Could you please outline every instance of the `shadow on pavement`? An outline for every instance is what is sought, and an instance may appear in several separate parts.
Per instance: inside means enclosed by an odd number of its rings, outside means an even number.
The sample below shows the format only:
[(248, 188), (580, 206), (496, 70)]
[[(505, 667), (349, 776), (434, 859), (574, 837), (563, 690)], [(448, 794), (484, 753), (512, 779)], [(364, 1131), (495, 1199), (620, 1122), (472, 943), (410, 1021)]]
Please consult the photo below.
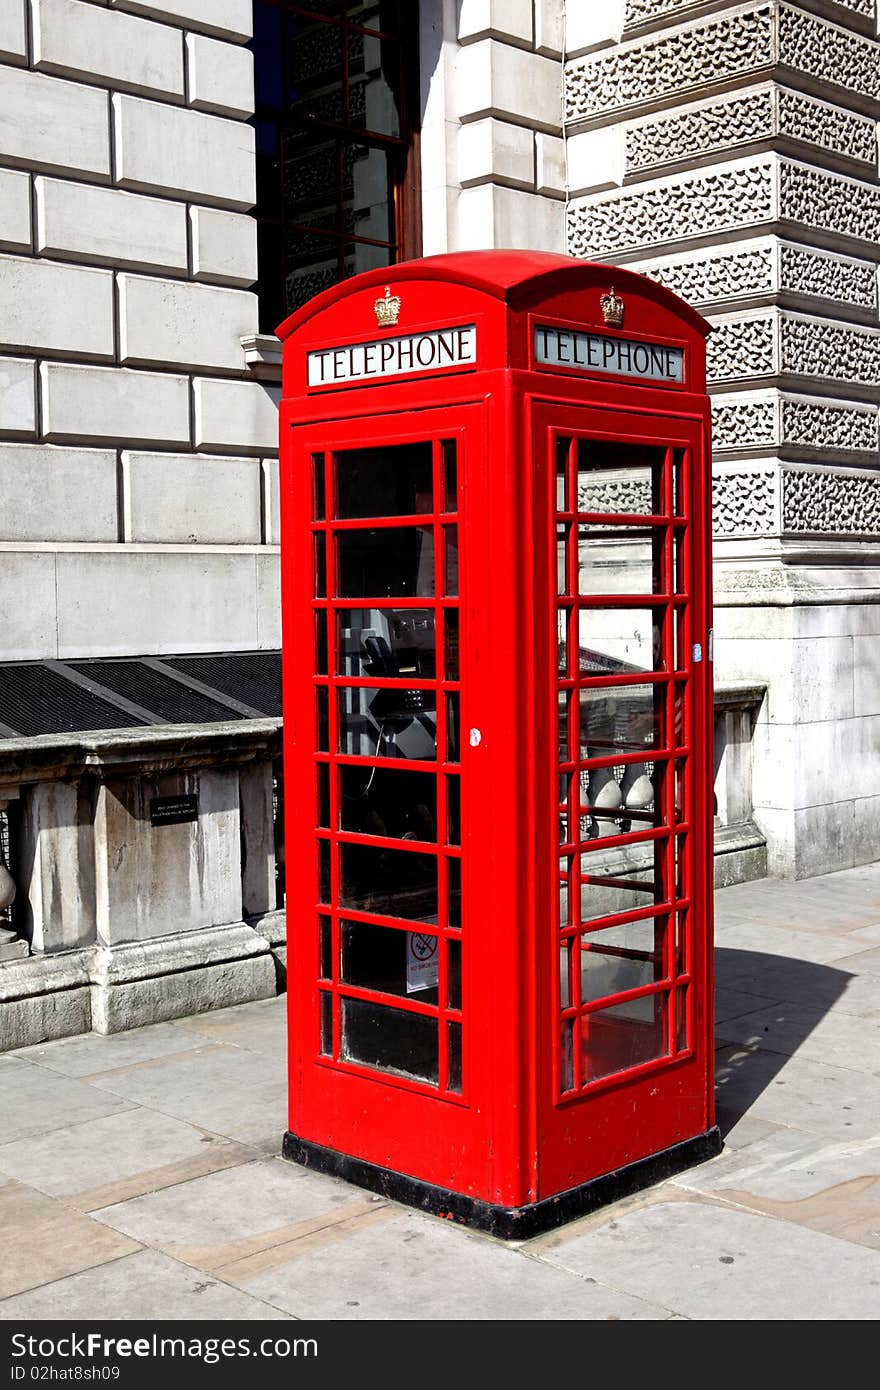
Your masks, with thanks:
[(715, 947), (715, 992), (731, 991), (743, 997), (739, 1018), (755, 1015), (754, 1033), (747, 1041), (726, 1038), (724, 1020), (716, 1024), (716, 1095), (717, 1121), (724, 1136), (774, 1080), (825, 1015), (842, 998), (855, 975), (832, 966), (754, 951)]

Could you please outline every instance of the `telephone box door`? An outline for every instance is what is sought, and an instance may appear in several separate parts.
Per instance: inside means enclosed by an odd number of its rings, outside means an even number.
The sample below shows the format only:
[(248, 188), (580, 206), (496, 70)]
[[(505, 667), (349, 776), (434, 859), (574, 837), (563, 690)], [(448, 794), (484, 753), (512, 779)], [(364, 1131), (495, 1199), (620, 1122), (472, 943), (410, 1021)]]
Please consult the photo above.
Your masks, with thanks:
[(709, 616), (704, 569), (707, 561), (709, 500), (705, 480), (705, 419), (599, 408), (542, 406), (535, 412), (536, 514), (546, 519), (537, 582), (546, 595), (536, 608), (554, 617), (541, 642), (546, 678), (537, 682), (548, 693), (538, 736), (539, 800), (548, 810), (536, 818), (553, 836), (540, 859), (551, 868), (539, 889), (550, 906), (538, 944), (540, 1197), (619, 1169), (642, 1153), (662, 1151), (712, 1124), (706, 1078), (706, 1020), (702, 1003), (710, 986), (711, 892), (703, 877), (711, 828), (709, 762), (712, 739)]

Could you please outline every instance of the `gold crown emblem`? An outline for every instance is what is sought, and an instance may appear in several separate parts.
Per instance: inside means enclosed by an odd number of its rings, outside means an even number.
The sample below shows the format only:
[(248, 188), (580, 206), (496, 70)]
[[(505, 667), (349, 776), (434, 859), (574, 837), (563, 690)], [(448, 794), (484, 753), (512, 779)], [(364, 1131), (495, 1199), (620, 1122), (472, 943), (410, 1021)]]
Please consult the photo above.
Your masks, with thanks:
[(383, 297), (378, 298), (374, 303), (377, 325), (383, 327), (397, 325), (401, 304), (401, 299), (398, 295), (391, 296), (390, 287), (386, 286)]
[(613, 285), (609, 292), (601, 297), (600, 302), (605, 324), (614, 327), (622, 327), (625, 307), (623, 299), (616, 294)]

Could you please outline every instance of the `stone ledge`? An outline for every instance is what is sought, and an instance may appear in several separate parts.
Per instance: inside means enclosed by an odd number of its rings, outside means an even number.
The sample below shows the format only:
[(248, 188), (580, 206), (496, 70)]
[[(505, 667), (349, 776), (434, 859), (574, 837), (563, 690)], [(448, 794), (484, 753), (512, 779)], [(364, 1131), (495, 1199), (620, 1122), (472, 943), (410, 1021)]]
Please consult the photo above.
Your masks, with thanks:
[(280, 341), (272, 334), (243, 335), (240, 339), (245, 365), (251, 376), (255, 378), (281, 382), (282, 350)]

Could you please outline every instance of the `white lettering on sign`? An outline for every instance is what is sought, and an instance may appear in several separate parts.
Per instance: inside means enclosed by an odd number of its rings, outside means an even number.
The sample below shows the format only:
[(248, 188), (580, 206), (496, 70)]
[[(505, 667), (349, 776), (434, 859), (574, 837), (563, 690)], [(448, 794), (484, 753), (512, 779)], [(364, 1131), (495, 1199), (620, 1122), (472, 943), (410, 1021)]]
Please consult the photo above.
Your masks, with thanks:
[(615, 337), (583, 331), (536, 325), (534, 331), (534, 349), (536, 363), (577, 371), (605, 373), (652, 380), (684, 383), (684, 352), (682, 348)]
[(477, 336), (475, 323), (417, 334), (368, 341), (308, 353), (308, 386), (317, 386), (457, 368), (475, 364), (477, 359)]

